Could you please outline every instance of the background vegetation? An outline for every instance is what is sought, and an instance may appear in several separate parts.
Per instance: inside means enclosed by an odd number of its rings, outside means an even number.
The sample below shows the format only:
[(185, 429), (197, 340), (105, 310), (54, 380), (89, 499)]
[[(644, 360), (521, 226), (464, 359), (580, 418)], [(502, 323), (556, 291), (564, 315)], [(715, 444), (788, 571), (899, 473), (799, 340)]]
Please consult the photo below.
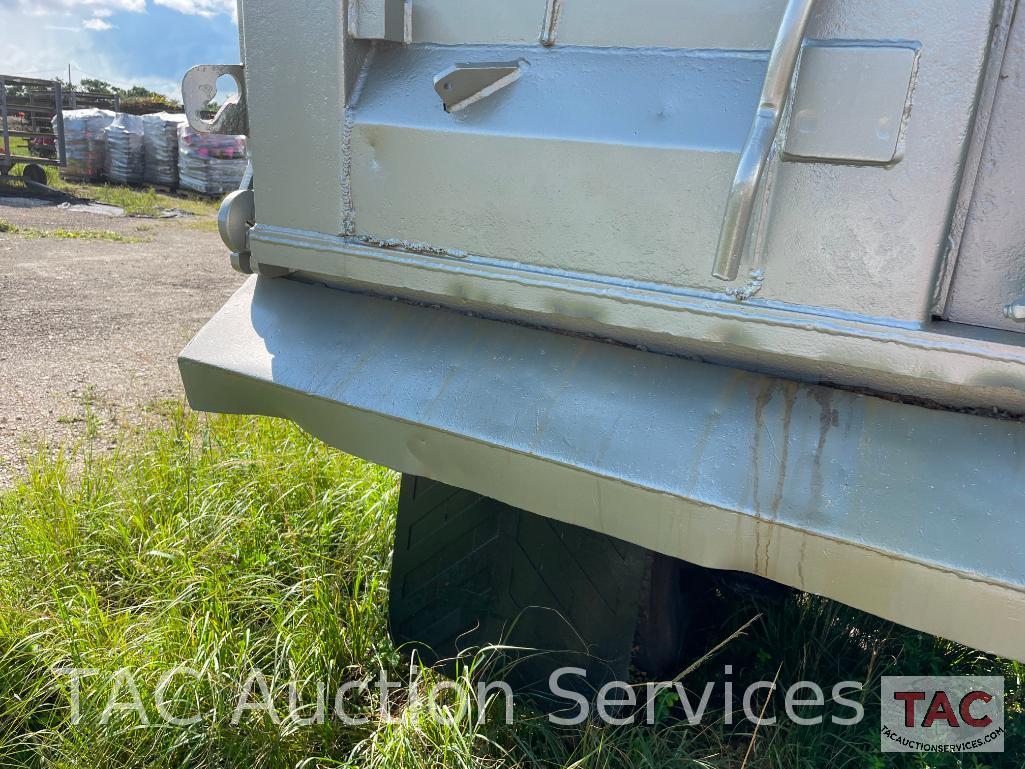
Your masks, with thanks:
[(183, 108), (181, 102), (169, 98), (164, 95), (139, 86), (134, 86), (130, 88), (122, 88), (98, 79), (90, 78), (85, 78), (73, 87), (77, 90), (89, 93), (108, 95), (118, 95), (120, 99), (120, 110), (126, 113), (140, 115), (165, 111), (175, 113), (181, 112)]

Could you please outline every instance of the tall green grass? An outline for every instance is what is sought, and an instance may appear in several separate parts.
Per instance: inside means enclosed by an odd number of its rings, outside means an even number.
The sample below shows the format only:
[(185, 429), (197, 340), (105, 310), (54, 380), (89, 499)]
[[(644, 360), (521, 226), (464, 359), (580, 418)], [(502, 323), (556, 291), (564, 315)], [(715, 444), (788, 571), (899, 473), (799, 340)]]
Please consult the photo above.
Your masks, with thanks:
[[(355, 696), (345, 710), (367, 723), (311, 725), (251, 712), (236, 727), (229, 723), (242, 685), (255, 667), (266, 673), (274, 701), (287, 711), (287, 680), (297, 681), (309, 717), (317, 681), (332, 687), (387, 671), (398, 680), (437, 680), (412, 664), (387, 640), (387, 583), (397, 497), (396, 474), (327, 448), (288, 423), (267, 419), (197, 416), (180, 407), (169, 407), (162, 427), (125, 443), (112, 454), (92, 454), (87, 443), (73, 456), (39, 456), (20, 485), (0, 497), (0, 767), (381, 767), (678, 767), (721, 769), (855, 769), (882, 767), (1022, 767), (1025, 750), (1022, 667), (906, 630), (815, 597), (754, 598), (725, 589), (703, 619), (710, 631), (698, 641), (697, 659), (756, 617), (746, 630), (699, 663), (683, 680), (699, 692), (706, 680), (724, 678), (724, 664), (733, 664), (733, 681), (778, 680), (863, 681), (868, 717), (859, 727), (766, 727), (754, 734), (750, 724), (726, 725), (722, 706), (698, 726), (687, 725), (671, 695), (658, 700), (656, 725), (632, 728), (604, 726), (556, 727), (518, 701), (514, 726), (501, 724), (501, 700), (484, 705), (492, 720), (448, 725), (397, 698), (385, 719), (371, 697)], [(929, 758), (914, 756), (888, 761), (878, 754), (877, 678), (882, 674), (993, 672), (1005, 675), (1012, 701), (1007, 755)], [(111, 692), (108, 674), (84, 680), (80, 723), (71, 723), (68, 680), (52, 674), (59, 667), (133, 670), (151, 726), (140, 725), (137, 715), (123, 712), (103, 726), (97, 722)], [(199, 683), (184, 678), (167, 690), (175, 712), (212, 714), (196, 725), (172, 727), (157, 723), (153, 692), (159, 675), (181, 664), (201, 672)], [(487, 650), (465, 660), (459, 681), (466, 692), (481, 678), (497, 678), (501, 662)]]

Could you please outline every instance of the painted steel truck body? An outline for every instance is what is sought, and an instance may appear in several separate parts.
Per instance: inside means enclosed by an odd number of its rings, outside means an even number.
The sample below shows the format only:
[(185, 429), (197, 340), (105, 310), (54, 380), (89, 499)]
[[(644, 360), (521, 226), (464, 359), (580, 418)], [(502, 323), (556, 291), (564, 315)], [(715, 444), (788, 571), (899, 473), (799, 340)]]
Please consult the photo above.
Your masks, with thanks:
[[(430, 600), (410, 597), (420, 582), (450, 587), (490, 581), (499, 542), (562, 542), (516, 564), (521, 608), (539, 595), (522, 573), (528, 560), (538, 585), (570, 559), (590, 592), (614, 593), (616, 569), (634, 574), (629, 548), (712, 569), (747, 572), (1001, 655), (1025, 660), (1025, 46), (1025, 11), (1013, 0), (328, 0), (242, 0), (239, 10), (243, 65), (194, 69), (183, 86), (195, 126), (249, 134), (253, 174), (222, 208), (222, 232), (236, 268), (254, 275), (184, 350), (179, 360), (190, 403), (199, 410), (286, 416), (331, 445), (403, 472), (405, 500), (429, 499), (401, 522), (396, 554), (419, 553), (391, 598), (408, 617)], [(225, 72), (240, 81), (240, 94), (209, 124), (197, 116), (214, 80)], [(531, 516), (502, 534), (498, 507)], [(445, 635), (421, 618), (399, 636)], [(452, 606), (450, 635), (476, 613)], [(581, 547), (566, 539), (569, 530), (601, 542)], [(459, 563), (463, 577), (435, 578)]]

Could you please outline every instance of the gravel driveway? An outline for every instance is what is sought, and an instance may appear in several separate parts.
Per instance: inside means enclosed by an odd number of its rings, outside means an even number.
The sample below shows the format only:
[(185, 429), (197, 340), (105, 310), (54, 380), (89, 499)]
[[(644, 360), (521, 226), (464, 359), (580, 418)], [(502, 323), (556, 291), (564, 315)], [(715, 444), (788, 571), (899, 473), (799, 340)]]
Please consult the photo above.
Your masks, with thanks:
[(89, 435), (109, 444), (126, 425), (134, 424), (146, 406), (158, 400), (183, 396), (175, 360), (178, 351), (244, 280), (230, 268), (227, 253), (208, 218), (144, 219), (107, 216), (53, 207), (15, 207), (10, 200), (0, 197), (0, 218), (16, 226), (41, 230), (110, 230), (144, 241), (139, 243), (27, 237), (21, 234), (0, 233), (0, 488), (10, 484), (23, 469), (25, 454), (43, 445), (53, 447), (72, 443)]

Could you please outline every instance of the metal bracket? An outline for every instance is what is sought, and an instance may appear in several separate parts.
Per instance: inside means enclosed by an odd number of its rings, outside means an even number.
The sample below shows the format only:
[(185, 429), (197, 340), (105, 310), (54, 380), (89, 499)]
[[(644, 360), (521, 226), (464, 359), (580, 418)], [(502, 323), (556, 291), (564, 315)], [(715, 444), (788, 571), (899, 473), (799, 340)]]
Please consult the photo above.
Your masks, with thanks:
[(250, 230), (256, 225), (254, 190), (244, 184), (242, 188), (231, 193), (224, 198), (218, 212), (218, 229), (222, 240), (229, 249), (232, 268), (238, 272), (245, 274), (255, 274), (272, 278), (281, 277), (293, 273), (293, 269), (270, 264), (264, 264), (253, 258), (250, 246)]
[(790, 88), (815, 0), (789, 0), (770, 57), (758, 108), (743, 150), (727, 204), (712, 273), (714, 277), (727, 281), (736, 280), (746, 244), (757, 192), (790, 92)]
[[(249, 131), (244, 71), (243, 65), (199, 65), (192, 68), (185, 74), (182, 84), (182, 93), (185, 113), (190, 126), (196, 131), (202, 133), (237, 135), (247, 135)], [(217, 79), (227, 74), (235, 80), (239, 92), (228, 97), (211, 122), (202, 118), (201, 113), (205, 106), (217, 96)]]
[(412, 0), (350, 0), (348, 11), (348, 32), (351, 37), (359, 39), (378, 39), (408, 44), (412, 42)]
[(521, 64), (526, 62), (518, 61), (506, 62), (458, 63), (438, 74), (434, 81), (435, 90), (441, 98), (446, 112), (456, 112), (491, 95), (518, 80), (521, 74)]

